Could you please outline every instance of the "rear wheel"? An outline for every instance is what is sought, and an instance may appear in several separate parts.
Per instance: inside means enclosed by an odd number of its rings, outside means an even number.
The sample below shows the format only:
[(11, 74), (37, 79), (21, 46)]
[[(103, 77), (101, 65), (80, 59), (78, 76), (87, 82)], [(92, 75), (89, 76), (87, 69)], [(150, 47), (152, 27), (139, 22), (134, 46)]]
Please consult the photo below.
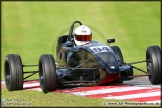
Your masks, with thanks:
[(16, 54), (8, 54), (6, 57), (4, 64), (4, 70), (5, 80), (6, 86), (9, 91), (18, 90), (22, 90), (23, 88), (23, 72), (22, 61), (20, 55)]
[[(117, 46), (110, 46), (113, 51), (114, 52), (116, 56), (119, 61), (124, 61), (123, 58), (122, 52), (121, 51), (119, 47)], [(119, 66), (122, 66), (122, 63), (119, 62)], [(123, 81), (119, 81), (119, 83), (123, 83)]]
[(148, 60), (148, 62), (146, 62), (147, 70), (148, 73), (151, 74), (149, 77), (150, 82), (153, 84), (160, 84), (161, 82), (161, 48), (160, 50), (159, 46), (149, 46), (146, 51), (146, 60)]
[(48, 54), (44, 54), (46, 55), (42, 55), (39, 60), (39, 73), (40, 85), (43, 92), (46, 93), (51, 91), (55, 91), (56, 89), (56, 70), (55, 61), (52, 55)]

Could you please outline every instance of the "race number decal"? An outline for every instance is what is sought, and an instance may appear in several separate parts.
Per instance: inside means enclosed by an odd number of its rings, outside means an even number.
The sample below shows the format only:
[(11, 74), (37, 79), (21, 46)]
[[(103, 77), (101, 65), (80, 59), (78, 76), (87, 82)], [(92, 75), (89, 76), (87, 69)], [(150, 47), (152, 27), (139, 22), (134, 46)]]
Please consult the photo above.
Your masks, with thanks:
[(94, 47), (90, 47), (90, 48), (94, 53), (107, 52), (111, 51), (111, 49), (107, 46), (98, 46)]

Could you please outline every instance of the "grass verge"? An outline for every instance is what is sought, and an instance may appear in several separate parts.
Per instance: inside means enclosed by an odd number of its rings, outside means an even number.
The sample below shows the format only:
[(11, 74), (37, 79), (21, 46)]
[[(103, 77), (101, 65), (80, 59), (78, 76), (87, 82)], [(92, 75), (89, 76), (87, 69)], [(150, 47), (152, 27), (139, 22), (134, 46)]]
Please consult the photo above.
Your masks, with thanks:
[[(35, 90), (26, 90), (16, 91), (8, 92), (6, 89), (2, 89), (2, 98), (9, 99), (25, 99), (27, 103), (31, 102), (32, 104), (32, 106), (39, 106), (43, 107), (47, 106), (57, 107), (70, 107), (74, 106), (81, 107), (99, 107), (104, 106), (103, 103), (106, 102), (114, 102), (118, 103), (123, 102), (127, 102), (124, 100), (111, 100), (105, 99), (93, 98), (89, 98), (81, 96), (72, 95), (63, 93), (58, 93), (52, 92), (45, 94), (43, 92), (39, 92)], [(126, 101), (129, 102), (133, 102), (131, 101)]]

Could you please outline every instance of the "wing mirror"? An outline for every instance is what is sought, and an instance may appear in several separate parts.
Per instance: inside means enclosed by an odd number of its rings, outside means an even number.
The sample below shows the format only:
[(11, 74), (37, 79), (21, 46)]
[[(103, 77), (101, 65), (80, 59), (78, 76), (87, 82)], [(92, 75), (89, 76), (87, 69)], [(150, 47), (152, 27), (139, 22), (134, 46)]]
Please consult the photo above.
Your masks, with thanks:
[(115, 39), (107, 39), (107, 43), (114, 43), (115, 41)]

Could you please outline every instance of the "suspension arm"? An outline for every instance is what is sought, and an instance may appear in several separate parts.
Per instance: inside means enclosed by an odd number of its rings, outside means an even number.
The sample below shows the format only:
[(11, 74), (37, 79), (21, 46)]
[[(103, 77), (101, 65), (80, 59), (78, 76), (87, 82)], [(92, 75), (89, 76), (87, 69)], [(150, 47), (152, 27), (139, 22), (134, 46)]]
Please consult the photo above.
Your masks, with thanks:
[(23, 74), (32, 73), (39, 72), (37, 71), (26, 71), (28, 72), (23, 72)]
[(31, 72), (33, 73), (23, 79), (24, 80), (30, 77), (39, 72), (40, 71), (34, 71), (36, 72)]
[(150, 62), (150, 60), (144, 60), (142, 61), (134, 62), (128, 63), (124, 63), (128, 65), (129, 65), (141, 63), (146, 62)]
[(131, 65), (134, 64), (145, 62), (149, 62), (149, 60), (137, 61), (139, 62), (126, 63), (122, 61), (118, 60), (119, 62), (125, 65), (127, 65), (131, 66), (136, 69), (147, 74), (148, 74), (148, 72), (138, 68), (134, 66)]
[(28, 67), (37, 66), (39, 65), (21, 65), (24, 67)]

